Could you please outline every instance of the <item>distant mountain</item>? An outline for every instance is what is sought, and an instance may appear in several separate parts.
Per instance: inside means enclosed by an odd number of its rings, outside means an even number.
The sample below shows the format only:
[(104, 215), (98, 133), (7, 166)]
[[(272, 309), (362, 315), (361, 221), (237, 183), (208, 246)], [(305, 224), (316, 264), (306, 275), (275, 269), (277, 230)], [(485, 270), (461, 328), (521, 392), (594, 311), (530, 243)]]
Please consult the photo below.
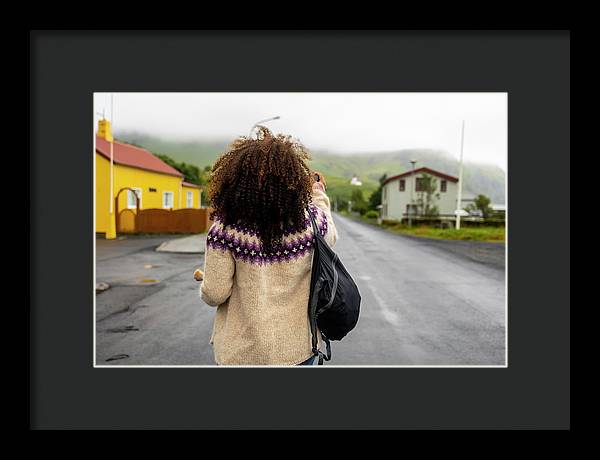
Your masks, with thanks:
[(224, 140), (198, 141), (174, 141), (157, 137), (142, 133), (136, 132), (115, 132), (115, 138), (124, 142), (140, 146), (154, 153), (158, 153), (165, 154), (177, 161), (192, 164), (202, 168), (213, 163), (219, 154), (224, 152), (230, 141)]
[[(443, 151), (430, 149), (405, 149), (391, 152), (365, 153), (345, 155), (315, 150), (311, 151), (312, 158), (311, 165), (313, 169), (320, 171), (326, 176), (330, 191), (341, 198), (348, 199), (354, 186), (349, 183), (354, 174), (362, 181), (363, 193), (366, 199), (377, 188), (379, 179), (384, 174), (390, 176), (411, 170), (410, 159), (417, 160), (416, 167), (426, 166), (450, 175), (458, 176), (458, 164), (455, 158)], [(120, 132), (114, 134), (117, 139), (144, 147), (152, 152), (165, 154), (178, 161), (193, 164), (202, 168), (213, 163), (220, 153), (224, 152), (231, 140), (193, 141), (185, 142), (167, 140), (145, 134), (132, 132)], [(483, 194), (491, 198), (493, 203), (505, 204), (505, 172), (497, 166), (470, 162), (465, 162), (463, 172), (465, 186), (463, 192), (464, 196)]]

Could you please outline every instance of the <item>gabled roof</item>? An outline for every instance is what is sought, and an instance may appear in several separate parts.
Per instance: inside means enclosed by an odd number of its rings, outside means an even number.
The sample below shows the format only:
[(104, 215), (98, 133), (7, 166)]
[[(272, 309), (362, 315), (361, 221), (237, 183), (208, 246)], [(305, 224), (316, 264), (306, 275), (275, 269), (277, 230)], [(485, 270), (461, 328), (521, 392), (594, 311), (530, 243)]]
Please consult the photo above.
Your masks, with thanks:
[[(182, 173), (164, 162), (147, 150), (142, 148), (116, 141), (114, 141), (113, 152), (113, 159), (114, 163), (141, 169), (179, 177), (183, 177)], [(96, 136), (96, 152), (110, 160), (110, 143), (101, 137)]]
[(199, 185), (184, 181), (182, 181), (182, 186), (186, 187), (193, 188), (201, 189), (202, 187)]
[[(452, 182), (458, 182), (458, 178), (440, 172), (426, 167), (420, 167), (422, 168), (415, 169), (414, 172), (415, 175), (422, 173), (425, 173), (439, 177), (443, 179), (448, 180)], [(399, 179), (413, 175), (413, 170), (401, 174), (390, 177), (385, 180), (382, 185), (384, 185), (391, 181)]]

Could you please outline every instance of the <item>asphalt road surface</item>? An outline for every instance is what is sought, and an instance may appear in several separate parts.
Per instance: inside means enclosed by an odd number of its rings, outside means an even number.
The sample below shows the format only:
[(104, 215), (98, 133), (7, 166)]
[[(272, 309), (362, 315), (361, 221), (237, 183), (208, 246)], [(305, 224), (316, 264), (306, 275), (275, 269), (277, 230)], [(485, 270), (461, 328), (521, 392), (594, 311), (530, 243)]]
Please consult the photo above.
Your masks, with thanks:
[[(504, 245), (437, 241), (400, 236), (335, 214), (339, 237), (335, 248), (345, 266), (356, 280), (362, 296), (361, 313), (357, 327), (341, 341), (332, 343), (333, 357), (328, 365), (505, 365), (505, 290)], [(156, 253), (154, 249), (166, 238), (146, 239), (102, 241), (97, 246), (97, 281), (109, 282), (111, 289), (96, 295), (97, 365), (214, 365), (211, 347), (208, 343), (215, 311), (198, 298), (198, 283), (192, 279), (193, 270), (203, 265), (202, 255)]]
[(340, 216), (336, 214), (334, 218), (340, 237), (335, 249), (345, 266), (355, 279), (362, 296), (361, 313), (356, 329), (340, 342), (333, 342), (333, 364), (426, 365), (505, 365), (505, 276), (503, 259), (504, 244), (489, 243), (441, 241), (402, 236)]

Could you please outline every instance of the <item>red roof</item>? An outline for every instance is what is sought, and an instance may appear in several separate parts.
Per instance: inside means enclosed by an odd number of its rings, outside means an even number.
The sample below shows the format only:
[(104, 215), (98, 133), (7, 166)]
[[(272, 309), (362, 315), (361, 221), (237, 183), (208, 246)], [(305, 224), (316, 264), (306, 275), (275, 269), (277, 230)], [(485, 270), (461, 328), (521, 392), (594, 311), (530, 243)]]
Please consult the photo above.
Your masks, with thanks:
[[(184, 175), (174, 168), (168, 165), (150, 152), (142, 148), (116, 141), (114, 141), (113, 152), (113, 160), (115, 163), (141, 169), (180, 177)], [(96, 136), (96, 151), (110, 160), (110, 143), (101, 137)]]
[[(426, 167), (420, 167), (422, 168), (415, 169), (414, 174), (422, 173), (426, 173), (440, 177), (440, 178), (454, 182), (458, 182), (458, 178), (434, 170)], [(383, 186), (384, 185), (391, 181), (405, 177), (410, 176), (413, 172), (412, 170), (407, 172), (394, 176), (388, 178), (383, 182)]]
[(202, 189), (200, 188), (202, 187), (196, 184), (191, 183), (184, 181), (182, 181), (182, 186), (186, 187)]

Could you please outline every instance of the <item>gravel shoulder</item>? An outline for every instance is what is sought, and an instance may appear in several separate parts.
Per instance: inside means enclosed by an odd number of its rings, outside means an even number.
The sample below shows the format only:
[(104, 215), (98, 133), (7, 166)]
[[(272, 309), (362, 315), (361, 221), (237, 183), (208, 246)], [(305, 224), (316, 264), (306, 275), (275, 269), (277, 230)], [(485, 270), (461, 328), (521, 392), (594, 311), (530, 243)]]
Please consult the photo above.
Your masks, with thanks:
[(397, 234), (399, 237), (412, 239), (425, 245), (444, 251), (450, 255), (461, 257), (476, 262), (490, 266), (501, 270), (505, 270), (506, 260), (506, 247), (505, 243), (494, 243), (475, 241), (449, 240), (445, 240), (407, 235)]

